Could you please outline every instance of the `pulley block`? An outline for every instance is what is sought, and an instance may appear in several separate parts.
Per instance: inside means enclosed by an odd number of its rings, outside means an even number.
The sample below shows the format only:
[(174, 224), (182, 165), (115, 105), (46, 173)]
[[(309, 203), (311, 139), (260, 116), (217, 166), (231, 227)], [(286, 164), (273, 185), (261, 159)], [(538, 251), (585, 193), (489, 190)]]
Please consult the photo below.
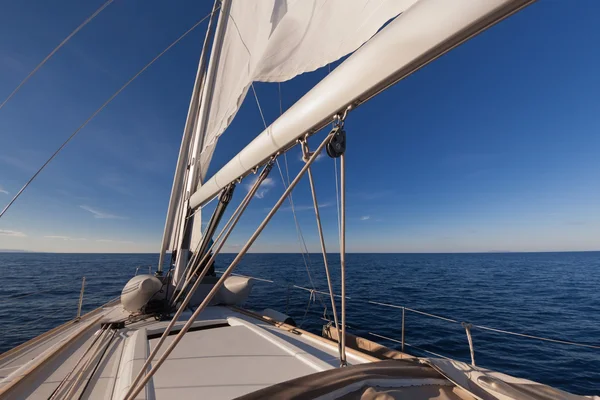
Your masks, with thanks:
[(328, 155), (333, 158), (337, 158), (341, 156), (345, 152), (346, 148), (346, 134), (343, 129), (339, 128), (332, 136), (329, 142), (326, 146), (326, 150)]

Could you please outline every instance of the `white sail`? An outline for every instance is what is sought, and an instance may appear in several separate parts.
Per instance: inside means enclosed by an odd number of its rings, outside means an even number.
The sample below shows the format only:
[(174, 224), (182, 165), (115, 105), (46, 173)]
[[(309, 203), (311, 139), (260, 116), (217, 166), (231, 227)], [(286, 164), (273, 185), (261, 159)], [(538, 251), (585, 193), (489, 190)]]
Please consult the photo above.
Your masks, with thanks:
[(349, 105), (358, 105), (479, 32), (532, 2), (532, 0), (420, 0), (389, 24), (312, 89), (263, 132), (191, 196), (190, 207), (198, 207), (215, 196), (226, 185), (244, 175), (276, 153), (287, 148), (305, 133), (321, 128), (331, 121), (332, 116), (343, 110)]
[(236, 1), (232, 2), (216, 78), (220, 88), (214, 93), (205, 132), (205, 138), (201, 152), (201, 177), (204, 178), (219, 136), (223, 133), (234, 117), (244, 98), (252, 81), (280, 82), (288, 80), (302, 73), (315, 70), (354, 51), (375, 34), (385, 22), (396, 16), (414, 4), (418, 0), (264, 0), (260, 1)]

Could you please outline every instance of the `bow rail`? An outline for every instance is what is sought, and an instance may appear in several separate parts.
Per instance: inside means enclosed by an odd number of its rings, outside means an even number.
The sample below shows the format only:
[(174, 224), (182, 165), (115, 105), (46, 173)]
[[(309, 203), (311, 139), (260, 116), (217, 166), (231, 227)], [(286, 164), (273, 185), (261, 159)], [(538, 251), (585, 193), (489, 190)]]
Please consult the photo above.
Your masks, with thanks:
[[(483, 330), (495, 333), (560, 344), (580, 347), (597, 350), (600, 350), (600, 345), (572, 341), (529, 334), (521, 332), (516, 332), (483, 325), (476, 324), (447, 317), (400, 305), (375, 301), (354, 296), (346, 296), (344, 298), (374, 306), (391, 308), (401, 310), (402, 314), (401, 327), (402, 325), (402, 340), (396, 339), (373, 332), (369, 330), (364, 330), (370, 335), (396, 343), (401, 344), (403, 353), (405, 346), (439, 357), (448, 359), (450, 358), (408, 343), (404, 340), (405, 334), (405, 313), (408, 312), (454, 324), (460, 325), (465, 331), (468, 341), (472, 365), (475, 365), (473, 340), (471, 334), (471, 329), (476, 329)], [(252, 276), (240, 274), (231, 274), (254, 279), (257, 281), (291, 289), (295, 289), (309, 292), (312, 297), (314, 293), (320, 293), (328, 295), (327, 292), (317, 290), (293, 284), (288, 284), (262, 278), (256, 278)], [(323, 317), (322, 319), (331, 323), (329, 319)], [(352, 325), (345, 326), (352, 329)], [(341, 298), (340, 294), (334, 296)]]

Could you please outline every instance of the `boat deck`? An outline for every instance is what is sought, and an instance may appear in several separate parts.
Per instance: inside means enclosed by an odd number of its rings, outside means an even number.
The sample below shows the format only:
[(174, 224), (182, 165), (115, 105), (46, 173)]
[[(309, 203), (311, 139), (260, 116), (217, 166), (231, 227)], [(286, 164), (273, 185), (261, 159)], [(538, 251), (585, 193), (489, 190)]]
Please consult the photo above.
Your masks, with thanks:
[[(586, 399), (553, 388), (452, 360), (432, 359), (418, 359), (359, 338), (349, 341), (356, 344), (356, 349), (347, 348), (348, 368), (339, 368), (337, 343), (282, 323), (278, 323), (246, 310), (213, 305), (203, 312), (136, 399), (229, 399), (242, 396), (249, 400), (268, 398), (318, 398), (327, 390), (337, 395), (328, 398), (362, 399), (384, 394), (398, 398), (473, 400), (525, 399), (538, 400), (555, 399)], [(54, 329), (0, 356), (0, 399), (123, 399), (168, 324), (153, 318), (127, 323), (117, 329), (100, 329), (107, 322), (126, 321), (129, 314), (116, 302)], [(158, 353), (158, 358), (175, 337), (192, 313), (185, 312)]]
[[(180, 398), (194, 398), (227, 399), (239, 396), (288, 380), (338, 367), (339, 363), (337, 345), (299, 330), (287, 331), (267, 322), (226, 307), (207, 307), (138, 398), (143, 399)], [(133, 323), (117, 331), (113, 337), (98, 341), (99, 354), (85, 371), (78, 362), (99, 334), (101, 322), (122, 320), (128, 316), (119, 305), (112, 305), (84, 318), (76, 323), (70, 323), (0, 356), (0, 391), (4, 391), (3, 398), (18, 399), (48, 399), (62, 383), (57, 399), (67, 395), (91, 399), (122, 398), (169, 322), (151, 319)], [(187, 311), (175, 326), (158, 354), (162, 354), (192, 313)], [(374, 358), (358, 353), (348, 353), (349, 364), (372, 362)]]

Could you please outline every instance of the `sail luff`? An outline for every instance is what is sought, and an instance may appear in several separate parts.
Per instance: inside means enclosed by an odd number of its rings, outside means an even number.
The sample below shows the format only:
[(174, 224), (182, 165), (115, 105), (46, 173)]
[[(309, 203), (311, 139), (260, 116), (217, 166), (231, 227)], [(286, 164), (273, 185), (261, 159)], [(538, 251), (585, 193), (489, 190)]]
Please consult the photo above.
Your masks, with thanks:
[(219, 6), (219, 0), (215, 0), (209, 21), (199, 62), (185, 125), (173, 182), (166, 218), (164, 231), (161, 246), (157, 271), (162, 273), (165, 252), (169, 247), (173, 245), (174, 229), (175, 222), (180, 214), (181, 202), (181, 194), (189, 157), (190, 144), (192, 140), (198, 112), (200, 97), (202, 90), (204, 77), (206, 70), (206, 62), (209, 45), (212, 38), (214, 16)]
[(220, 14), (217, 22), (210, 56), (201, 95), (199, 110), (197, 117), (197, 122), (194, 129), (194, 139), (192, 145), (191, 161), (189, 168), (185, 192), (185, 199), (182, 211), (185, 222), (180, 225), (179, 232), (180, 241), (178, 248), (175, 271), (173, 278), (175, 285), (183, 274), (189, 257), (189, 250), (195, 246), (194, 239), (201, 237), (201, 227), (200, 214), (190, 213), (189, 198), (195, 189), (202, 186), (200, 168), (199, 155), (204, 142), (208, 115), (211, 105), (216, 79), (217, 68), (229, 17), (229, 13), (231, 5), (231, 0), (222, 0)]
[(536, 0), (496, 0), (474, 1), (420, 0), (379, 32), (305, 95), (248, 145), (191, 196), (190, 203), (192, 209), (203, 205), (228, 184), (246, 175), (254, 168), (265, 163), (269, 158), (293, 145), (297, 139), (307, 133), (315, 132), (330, 123), (333, 116), (351, 106), (357, 106), (468, 39), (515, 12), (530, 4)]

